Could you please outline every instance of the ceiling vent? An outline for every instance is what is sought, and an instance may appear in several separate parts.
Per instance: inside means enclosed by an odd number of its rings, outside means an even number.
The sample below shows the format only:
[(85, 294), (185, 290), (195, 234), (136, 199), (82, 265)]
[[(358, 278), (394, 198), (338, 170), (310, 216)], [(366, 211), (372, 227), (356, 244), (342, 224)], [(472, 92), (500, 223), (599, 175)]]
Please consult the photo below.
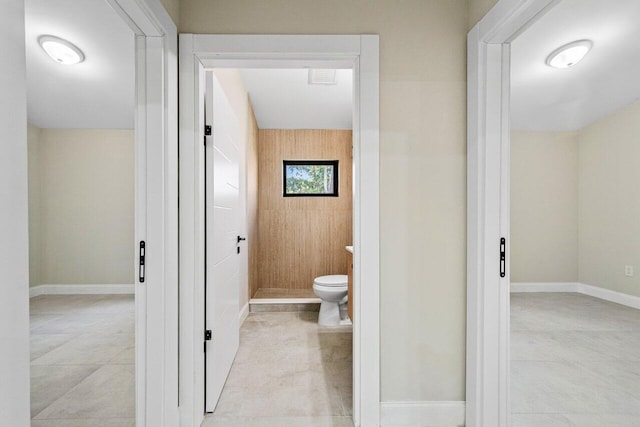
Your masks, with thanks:
[(308, 83), (314, 85), (336, 85), (336, 70), (332, 69), (310, 69), (309, 72)]

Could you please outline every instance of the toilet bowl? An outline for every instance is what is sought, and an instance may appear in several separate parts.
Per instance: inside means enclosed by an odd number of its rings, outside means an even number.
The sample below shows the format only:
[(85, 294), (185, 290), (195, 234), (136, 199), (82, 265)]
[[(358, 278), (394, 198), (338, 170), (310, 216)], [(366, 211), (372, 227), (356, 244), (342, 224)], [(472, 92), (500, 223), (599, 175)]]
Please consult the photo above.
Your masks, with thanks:
[(345, 304), (348, 290), (347, 281), (347, 275), (330, 275), (326, 276), (321, 276), (314, 279), (313, 289), (315, 294), (321, 299), (321, 305), (318, 319), (318, 323), (323, 326), (337, 326), (341, 324), (340, 311), (340, 304)]

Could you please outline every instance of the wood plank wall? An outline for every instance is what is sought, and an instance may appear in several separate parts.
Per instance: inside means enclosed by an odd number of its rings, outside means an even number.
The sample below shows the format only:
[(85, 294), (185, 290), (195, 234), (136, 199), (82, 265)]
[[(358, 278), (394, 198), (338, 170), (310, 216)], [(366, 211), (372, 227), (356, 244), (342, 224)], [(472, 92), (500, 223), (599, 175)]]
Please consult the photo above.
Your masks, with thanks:
[(258, 224), (258, 172), (259, 168), (258, 163), (258, 127), (251, 101), (249, 98), (248, 106), (247, 141), (246, 149), (247, 167), (247, 229), (248, 261), (248, 276), (249, 288), (248, 295), (249, 299), (253, 297), (257, 291), (259, 282), (258, 275), (258, 263), (251, 260), (257, 260), (259, 255)]
[[(258, 257), (250, 262), (257, 262), (258, 288), (311, 289), (314, 277), (331, 274), (347, 274), (347, 262), (344, 246), (352, 244), (352, 132), (348, 130), (259, 130), (258, 157)], [(339, 160), (339, 197), (296, 197), (284, 198), (282, 194), (283, 160)]]

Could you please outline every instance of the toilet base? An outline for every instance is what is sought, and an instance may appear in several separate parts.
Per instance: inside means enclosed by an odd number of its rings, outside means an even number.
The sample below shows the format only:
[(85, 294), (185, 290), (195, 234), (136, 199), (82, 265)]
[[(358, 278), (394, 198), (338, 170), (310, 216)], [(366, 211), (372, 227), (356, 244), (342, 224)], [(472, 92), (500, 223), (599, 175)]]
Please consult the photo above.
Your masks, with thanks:
[(324, 300), (321, 302), (318, 319), (318, 324), (322, 326), (339, 326), (341, 321), (340, 314), (339, 304), (336, 302), (329, 302)]
[(340, 326), (340, 308), (337, 302), (323, 301), (320, 304), (320, 311), (318, 314), (318, 324), (322, 326)]

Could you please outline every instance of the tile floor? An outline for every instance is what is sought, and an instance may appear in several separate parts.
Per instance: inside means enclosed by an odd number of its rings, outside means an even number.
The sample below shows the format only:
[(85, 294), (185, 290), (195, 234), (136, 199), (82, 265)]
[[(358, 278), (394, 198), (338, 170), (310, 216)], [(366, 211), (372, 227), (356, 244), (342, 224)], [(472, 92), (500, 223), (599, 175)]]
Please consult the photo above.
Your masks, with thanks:
[(133, 427), (135, 423), (134, 350), (134, 295), (61, 295), (35, 297), (30, 300), (31, 334), (31, 405), (32, 427)]
[(640, 426), (640, 310), (573, 293), (522, 293), (511, 295), (511, 367), (512, 383), (511, 406), (513, 427), (537, 427), (578, 426), (583, 427)]
[[(511, 320), (512, 422), (513, 427), (596, 426), (640, 426), (640, 311), (578, 294), (512, 294)], [(32, 427), (113, 427), (134, 426), (134, 309), (132, 296), (42, 296), (31, 299)], [(318, 327), (316, 312), (276, 312), (272, 313), (251, 313), (241, 328), (241, 346), (216, 411), (204, 421), (206, 427), (247, 427), (278, 426), (341, 427), (351, 426), (351, 328), (330, 329)]]
[(241, 328), (240, 347), (216, 410), (204, 420), (204, 427), (352, 427), (352, 327), (324, 328), (317, 325), (318, 312), (297, 312), (273, 312), (251, 313)]

